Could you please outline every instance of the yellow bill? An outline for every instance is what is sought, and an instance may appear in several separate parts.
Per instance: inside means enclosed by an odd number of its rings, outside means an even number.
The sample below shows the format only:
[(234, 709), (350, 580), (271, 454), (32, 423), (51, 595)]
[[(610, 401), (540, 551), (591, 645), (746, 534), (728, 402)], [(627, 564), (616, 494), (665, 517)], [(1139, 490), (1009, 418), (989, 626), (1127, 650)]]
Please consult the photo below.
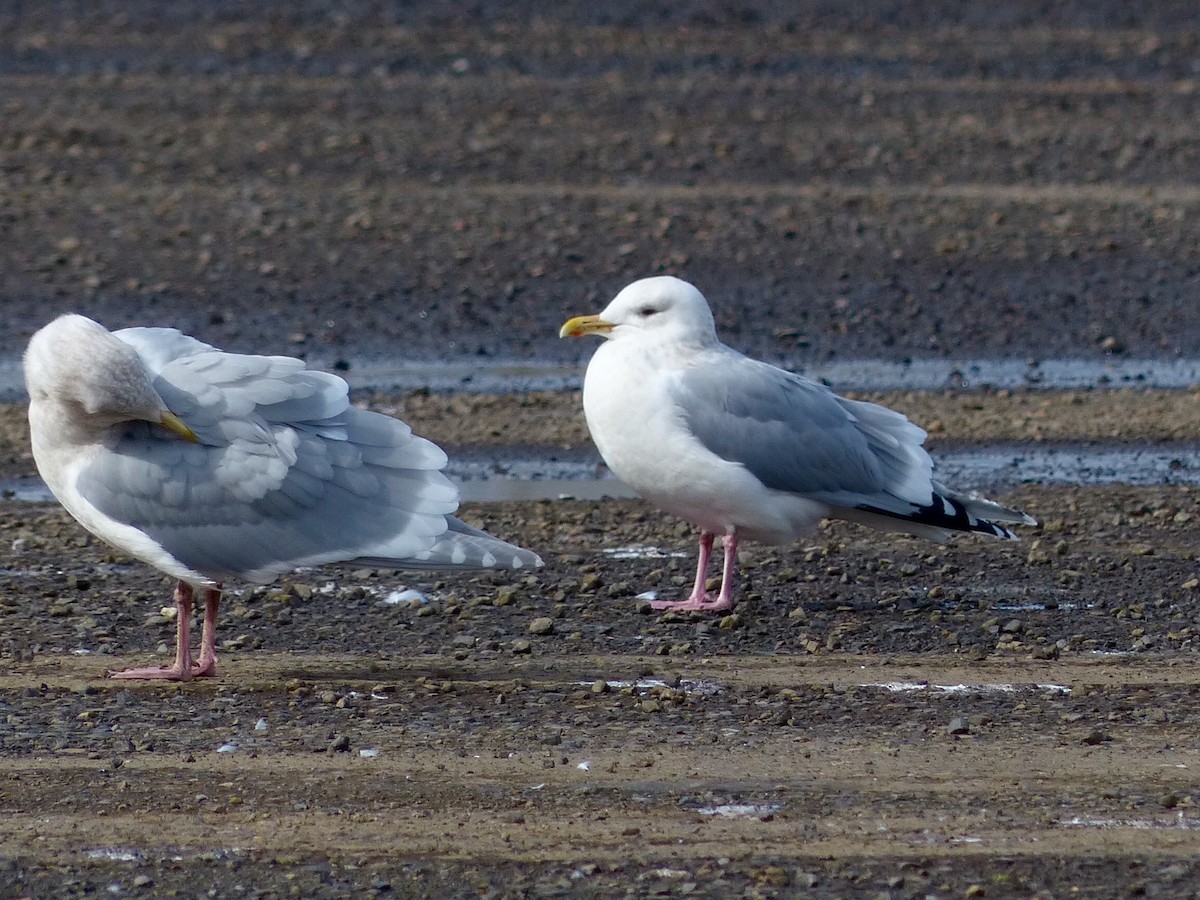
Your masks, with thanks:
[(192, 430), (176, 415), (169, 411), (165, 411), (161, 414), (160, 423), (163, 427), (187, 441), (194, 443), (199, 443), (199, 440)]
[(560, 330), (560, 338), (573, 337), (578, 337), (590, 334), (608, 334), (615, 326), (596, 315), (573, 317), (563, 324)]

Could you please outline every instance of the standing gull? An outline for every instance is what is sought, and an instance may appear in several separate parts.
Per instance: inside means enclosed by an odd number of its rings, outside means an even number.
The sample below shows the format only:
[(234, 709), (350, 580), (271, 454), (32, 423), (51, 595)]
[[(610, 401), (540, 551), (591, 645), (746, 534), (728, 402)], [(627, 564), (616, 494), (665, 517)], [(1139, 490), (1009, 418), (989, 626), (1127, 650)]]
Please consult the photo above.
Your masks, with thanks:
[[(699, 526), (699, 560), (693, 592), (685, 601), (654, 601), (655, 609), (723, 611), (734, 606), (732, 583), (738, 543), (743, 538), (779, 545), (811, 531), (822, 518), (846, 519), (882, 529), (942, 539), (953, 531), (970, 531), (1015, 540), (1003, 522), (1037, 524), (1033, 518), (975, 495), (956, 493), (933, 479), (932, 461), (922, 445), (927, 434), (902, 415), (878, 405), (842, 398), (814, 381), (749, 358), (720, 343), (707, 301), (695, 287), (672, 276), (641, 279), (624, 288), (599, 315), (575, 317), (561, 326), (560, 337), (598, 334), (607, 338), (589, 361), (582, 400), (590, 433), (609, 469), (648, 501)], [(705, 586), (714, 536), (724, 536), (724, 572), (718, 597), (710, 599)]]
[[(235, 577), (262, 584), (298, 567), (347, 562), (400, 569), (521, 568), (541, 566), (540, 557), (464, 524), (451, 515), (458, 505), (458, 490), (441, 471), (447, 460), (443, 451), (398, 420), (352, 407), (344, 379), (308, 369), (300, 359), (226, 353), (170, 328), (131, 328), (113, 332), (81, 315), (63, 315), (33, 335), (24, 357), (33, 453), (39, 473), (65, 508), (92, 533), (178, 580), (174, 597), (178, 612), (176, 658), (172, 666), (136, 668), (110, 674), (114, 678), (184, 680), (216, 673), (215, 629), (222, 582)], [(194, 590), (203, 590), (205, 609), (199, 658), (194, 660), (188, 639)]]

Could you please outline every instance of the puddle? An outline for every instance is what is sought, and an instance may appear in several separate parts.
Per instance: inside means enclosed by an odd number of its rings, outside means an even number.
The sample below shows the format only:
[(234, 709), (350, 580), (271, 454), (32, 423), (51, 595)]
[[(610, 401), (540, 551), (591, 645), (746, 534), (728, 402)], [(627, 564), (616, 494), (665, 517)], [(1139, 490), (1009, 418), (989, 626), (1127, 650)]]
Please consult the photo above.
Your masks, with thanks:
[(734, 804), (730, 803), (698, 808), (694, 811), (701, 815), (723, 818), (760, 818), (771, 815), (781, 809), (780, 804)]
[(428, 596), (420, 591), (410, 588), (393, 590), (383, 596), (381, 602), (387, 605), (425, 605), (429, 604), (430, 600)]
[(1167, 389), (1187, 388), (1200, 382), (1200, 359), (1124, 359), (1108, 358), (1097, 360), (1067, 358), (1031, 362), (1014, 359), (955, 360), (923, 359), (895, 362), (883, 360), (856, 360), (834, 361), (817, 368), (796, 369), (809, 377), (822, 379), (839, 391), (932, 390), (950, 386), (958, 388), (1031, 388), (1059, 390), (1093, 387), (1137, 387)]
[[(1200, 382), (1200, 359), (1051, 359), (1031, 362), (1025, 359), (928, 359), (905, 360), (843, 359), (810, 366), (784, 362), (785, 367), (828, 383), (839, 391), (930, 390), (951, 386), (958, 388), (1030, 388), (1051, 390), (1105, 387), (1185, 388)], [(340, 373), (354, 389), (381, 392), (425, 389), (437, 392), (502, 393), (575, 390), (581, 387), (586, 360), (569, 363), (547, 361), (489, 360), (418, 361), (378, 358), (349, 361), (349, 370)], [(0, 402), (24, 402), (26, 397), (19, 358), (0, 360)], [(341, 359), (310, 357), (309, 364), (313, 368), (332, 372)]]
[(1188, 830), (1200, 828), (1200, 819), (1186, 818), (1181, 810), (1176, 816), (1170, 818), (1156, 819), (1089, 817), (1076, 816), (1056, 822), (1059, 827), (1074, 828), (1124, 828), (1140, 830), (1169, 829), (1183, 829)]
[(992, 609), (999, 612), (1035, 612), (1058, 611), (1069, 611), (1081, 608), (1086, 609), (1094, 609), (1094, 603), (1085, 603), (1081, 605), (1073, 602), (1066, 602), (1049, 604), (1034, 602), (1014, 604), (993, 604)]
[(933, 696), (958, 696), (970, 694), (986, 694), (993, 693), (1012, 694), (1037, 691), (1053, 694), (1071, 694), (1071, 687), (1051, 683), (1039, 684), (984, 683), (972, 684), (932, 684), (921, 682), (894, 681), (881, 683), (862, 683), (859, 687), (882, 689), (893, 693), (926, 692)]
[(135, 850), (120, 849), (112, 848), (99, 848), (85, 851), (85, 856), (89, 859), (122, 862), (130, 862), (139, 861), (143, 858), (142, 854)]
[(26, 502), (50, 502), (54, 500), (53, 494), (40, 478), (30, 476), (28, 477), (15, 477), (0, 479), (0, 498), (7, 500), (16, 500)]
[(81, 851), (87, 859), (119, 862), (143, 862), (150, 860), (180, 862), (188, 858), (224, 859), (238, 858), (244, 855), (245, 850), (236, 848), (202, 851), (189, 851), (187, 856), (180, 853), (168, 853), (160, 851), (142, 851), (130, 848), (96, 848)]
[[(993, 490), (1028, 484), (1095, 486), (1112, 484), (1139, 485), (1200, 485), (1200, 448), (1194, 445), (1116, 446), (1068, 445), (1048, 446), (997, 445), (935, 452), (936, 474), (946, 483)], [(526, 459), (503, 461), (503, 474), (497, 473), (494, 464), (473, 463), (465, 465), (452, 461), (446, 472), (459, 482), (464, 501), (501, 502), (505, 501), (574, 498), (583, 500), (626, 499), (637, 495), (607, 471), (598, 457), (588, 460), (574, 461)]]
[(603, 548), (601, 552), (610, 559), (652, 559), (687, 558), (689, 554), (681, 552), (663, 550), (655, 546), (628, 546), (624, 547)]
[[(1166, 389), (1187, 387), (1200, 382), (1200, 360), (1107, 359), (1070, 359), (1035, 361), (1020, 359), (992, 359), (970, 360), (923, 359), (902, 360), (854, 359), (832, 361), (816, 366), (784, 363), (786, 368), (833, 385), (838, 391), (931, 390), (951, 386), (959, 388), (1025, 388), (1062, 389), (1133, 386)], [(509, 361), (419, 362), (400, 360), (377, 360), (353, 363), (343, 375), (353, 388), (376, 390), (428, 390), (485, 393), (514, 393), (534, 390), (557, 391), (580, 389), (586, 363), (572, 364)], [(310, 364), (317, 368), (330, 368), (317, 359)]]
[[(1200, 485), (1200, 448), (1194, 445), (1116, 446), (1035, 446), (1001, 445), (935, 452), (936, 475), (947, 483), (992, 490), (1027, 484), (1095, 486), (1113, 484), (1140, 486), (1159, 485)], [(452, 459), (445, 472), (459, 485), (463, 502), (506, 502), (526, 500), (578, 499), (591, 501), (633, 498), (636, 494), (607, 471), (598, 456), (566, 461), (555, 457), (506, 457), (501, 450), (491, 461)], [(49, 502), (54, 498), (37, 477), (0, 478), (0, 501)]]
[(1156, 446), (1083, 446), (1069, 445), (1028, 447), (1014, 445), (1007, 447), (984, 447), (934, 453), (937, 475), (948, 484), (1011, 486), (1024, 483), (1086, 485), (1124, 484), (1137, 486), (1160, 485), (1200, 485), (1200, 449), (1193, 445)]
[(598, 501), (610, 499), (632, 499), (638, 495), (615, 478), (592, 479), (542, 479), (492, 478), (484, 480), (459, 481), (461, 502), (507, 502), (541, 500), (567, 500)]
[[(714, 696), (723, 692), (725, 688), (718, 683), (700, 679), (681, 678), (677, 686), (686, 693), (701, 696)], [(633, 681), (619, 680), (604, 680), (610, 689), (632, 688), (636, 691), (641, 692), (653, 689), (669, 687), (668, 683), (660, 679), (645, 678)], [(579, 681), (574, 684), (583, 687), (590, 687), (596, 681)]]

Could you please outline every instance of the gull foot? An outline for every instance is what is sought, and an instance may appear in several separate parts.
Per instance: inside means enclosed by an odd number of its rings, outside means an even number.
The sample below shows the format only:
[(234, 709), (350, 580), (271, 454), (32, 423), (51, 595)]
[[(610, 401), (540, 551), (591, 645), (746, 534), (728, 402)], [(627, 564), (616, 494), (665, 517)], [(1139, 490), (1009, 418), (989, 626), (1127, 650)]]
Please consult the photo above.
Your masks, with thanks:
[(110, 671), (106, 673), (106, 677), (119, 680), (151, 680), (185, 682), (202, 677), (215, 677), (216, 673), (215, 660), (211, 660), (205, 667), (198, 664), (190, 665), (185, 672), (180, 666), (157, 666), (133, 668), (119, 671)]
[(714, 612), (728, 610), (734, 607), (733, 601), (728, 598), (719, 598), (710, 602), (706, 596), (702, 598), (690, 598), (679, 601), (672, 601), (656, 600), (650, 602), (651, 608), (657, 610)]

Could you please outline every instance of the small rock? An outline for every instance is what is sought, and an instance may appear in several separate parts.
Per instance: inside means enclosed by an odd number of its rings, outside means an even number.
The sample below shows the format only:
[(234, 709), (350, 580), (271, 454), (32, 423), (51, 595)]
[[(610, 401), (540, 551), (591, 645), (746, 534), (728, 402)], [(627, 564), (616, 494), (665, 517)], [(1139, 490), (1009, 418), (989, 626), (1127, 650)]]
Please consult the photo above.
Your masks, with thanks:
[(512, 654), (527, 654), (531, 653), (531, 642), (526, 639), (517, 639), (512, 642), (511, 647)]
[(1098, 730), (1093, 730), (1082, 739), (1081, 743), (1088, 746), (1095, 746), (1113, 740), (1110, 736)]
[(549, 617), (539, 617), (532, 620), (529, 625), (529, 633), (536, 635), (547, 635), (553, 633), (554, 629), (554, 621)]
[(965, 718), (961, 717), (956, 717), (949, 722), (947, 727), (948, 733), (952, 735), (964, 735), (970, 733), (970, 729), (969, 724)]
[(328, 748), (328, 752), (335, 753), (348, 752), (351, 745), (350, 738), (346, 735), (340, 735), (331, 742)]
[(737, 627), (741, 624), (742, 620), (741, 615), (734, 613), (725, 616), (720, 619), (717, 626), (722, 630), (731, 630)]
[(583, 576), (580, 583), (580, 590), (583, 592), (591, 592), (596, 591), (603, 584), (603, 580), (599, 576), (594, 573), (590, 573)]

